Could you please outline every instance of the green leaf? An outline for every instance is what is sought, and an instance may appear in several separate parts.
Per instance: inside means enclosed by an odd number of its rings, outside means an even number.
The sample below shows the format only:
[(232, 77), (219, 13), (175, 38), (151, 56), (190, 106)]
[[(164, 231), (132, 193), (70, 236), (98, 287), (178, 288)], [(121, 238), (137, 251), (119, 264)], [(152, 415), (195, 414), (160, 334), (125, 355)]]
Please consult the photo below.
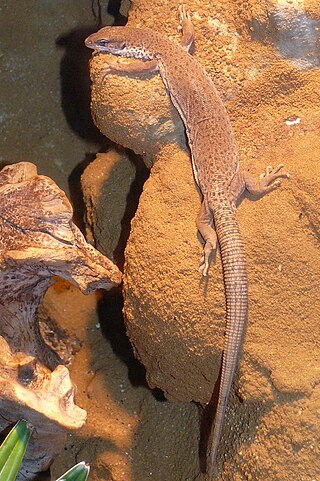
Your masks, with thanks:
[(14, 481), (18, 472), (25, 452), (27, 447), (32, 430), (25, 420), (20, 420), (10, 432), (0, 447), (0, 481)]
[[(10, 432), (0, 447), (0, 481), (15, 481), (17, 475), (25, 452), (32, 432), (30, 425), (24, 420), (20, 420)], [(84, 462), (80, 462), (69, 470), (56, 481), (86, 481), (89, 475), (90, 467)]]
[(86, 481), (89, 475), (90, 468), (89, 465), (84, 462), (80, 462), (69, 470), (56, 480), (57, 481)]

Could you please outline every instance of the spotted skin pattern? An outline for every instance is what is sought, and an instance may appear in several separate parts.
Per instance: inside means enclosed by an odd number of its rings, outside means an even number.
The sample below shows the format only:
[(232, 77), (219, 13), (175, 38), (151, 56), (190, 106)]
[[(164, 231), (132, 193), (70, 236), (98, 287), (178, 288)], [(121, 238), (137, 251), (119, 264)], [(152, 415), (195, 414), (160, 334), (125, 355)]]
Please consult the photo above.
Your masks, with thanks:
[[(119, 60), (106, 59), (105, 73), (118, 71), (132, 73), (151, 71), (159, 71), (172, 101), (184, 123), (191, 155), (194, 175), (203, 197), (200, 213), (197, 222), (197, 226), (204, 240), (204, 247), (199, 270), (205, 277), (208, 273), (210, 257), (219, 243), (221, 252), (226, 300), (226, 336), (222, 364), (218, 402), (215, 417), (210, 456), (210, 477), (213, 478), (218, 447), (226, 408), (243, 338), (247, 316), (248, 294), (246, 261), (244, 246), (236, 218), (235, 202), (245, 189), (259, 197), (280, 186), (280, 178), (287, 178), (289, 174), (281, 172), (282, 164), (275, 168), (267, 167), (258, 184), (246, 173), (239, 170), (239, 160), (235, 139), (229, 118), (218, 92), (209, 76), (197, 60), (190, 55), (189, 50), (193, 41), (193, 28), (190, 16), (182, 5), (179, 10), (183, 44), (179, 45), (153, 30), (127, 27), (106, 27), (86, 38), (86, 45), (92, 49), (117, 55)], [(133, 63), (120, 63), (119, 56), (140, 59)]]

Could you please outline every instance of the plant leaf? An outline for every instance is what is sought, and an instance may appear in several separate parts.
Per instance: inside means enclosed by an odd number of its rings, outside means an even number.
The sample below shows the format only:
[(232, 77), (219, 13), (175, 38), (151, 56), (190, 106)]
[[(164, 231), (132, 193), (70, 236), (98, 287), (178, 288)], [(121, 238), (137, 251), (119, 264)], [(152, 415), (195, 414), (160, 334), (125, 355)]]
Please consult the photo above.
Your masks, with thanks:
[(89, 475), (90, 468), (89, 465), (82, 461), (74, 466), (60, 477), (55, 481), (86, 481)]
[(25, 452), (27, 447), (32, 430), (29, 424), (24, 420), (20, 420), (10, 432), (0, 447), (0, 481), (14, 481), (19, 470)]

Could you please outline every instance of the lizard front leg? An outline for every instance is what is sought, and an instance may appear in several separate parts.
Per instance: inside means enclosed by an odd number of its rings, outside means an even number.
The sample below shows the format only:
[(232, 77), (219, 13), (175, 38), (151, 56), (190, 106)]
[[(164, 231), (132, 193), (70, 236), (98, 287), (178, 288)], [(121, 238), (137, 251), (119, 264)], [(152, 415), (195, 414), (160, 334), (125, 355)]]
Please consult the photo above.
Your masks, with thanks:
[(129, 61), (121, 57), (115, 57), (110, 54), (108, 54), (103, 67), (99, 73), (104, 77), (110, 73), (121, 73), (135, 75), (133, 74), (138, 74), (154, 72), (158, 72), (158, 62), (155, 60), (141, 61), (143, 60), (135, 60)]
[(179, 33), (181, 30), (182, 34), (181, 41), (181, 45), (189, 52), (192, 45), (194, 41), (194, 29), (189, 12), (186, 9), (184, 5), (180, 5), (179, 8), (179, 16), (180, 24), (178, 28)]

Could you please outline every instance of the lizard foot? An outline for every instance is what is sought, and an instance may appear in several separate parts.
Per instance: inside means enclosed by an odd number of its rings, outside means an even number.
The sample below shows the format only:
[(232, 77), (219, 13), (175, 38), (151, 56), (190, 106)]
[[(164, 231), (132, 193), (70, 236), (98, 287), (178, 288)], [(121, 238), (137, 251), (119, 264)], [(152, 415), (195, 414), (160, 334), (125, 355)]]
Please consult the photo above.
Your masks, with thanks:
[(271, 166), (266, 167), (265, 172), (260, 175), (260, 182), (259, 189), (261, 194), (265, 194), (274, 190), (280, 186), (281, 182), (280, 178), (288, 178), (290, 177), (289, 173), (285, 172), (280, 172), (284, 166), (283, 164), (279, 164), (278, 166), (274, 168)]
[(209, 239), (205, 244), (203, 250), (203, 254), (200, 260), (199, 272), (201, 273), (203, 277), (207, 276), (210, 264), (210, 258), (212, 253), (216, 251), (216, 242), (213, 246)]
[(184, 5), (179, 5), (179, 21), (180, 25), (178, 27), (178, 32), (182, 32), (181, 44), (184, 49), (190, 53), (191, 46), (193, 45), (194, 39), (194, 30), (190, 15)]
[(204, 241), (203, 254), (200, 261), (199, 271), (203, 276), (207, 276), (210, 264), (211, 252), (215, 253), (217, 248), (217, 236), (215, 231), (213, 227), (213, 215), (208, 203), (207, 197), (204, 197), (202, 202), (201, 207), (197, 220), (197, 226), (200, 234)]
[(129, 64), (126, 60), (115, 58), (115, 59), (111, 57), (106, 60), (104, 60), (103, 66), (100, 71), (99, 74), (103, 81), (104, 81), (107, 75), (111, 73), (125, 73), (127, 68)]
[(180, 24), (177, 29), (178, 29), (178, 32), (181, 32), (183, 30), (184, 26), (184, 24), (188, 24), (191, 22), (191, 18), (189, 12), (186, 10), (185, 5), (184, 6), (183, 4), (179, 6), (179, 22)]
[(120, 64), (118, 60), (119, 59), (108, 58), (110, 59), (104, 60), (103, 66), (99, 72), (98, 75), (101, 81), (103, 82), (105, 81), (107, 76), (111, 73), (121, 71)]
[(104, 83), (109, 73), (110, 75), (111, 69), (110, 65), (106, 62), (104, 65), (104, 66), (99, 73), (99, 77), (102, 83)]

